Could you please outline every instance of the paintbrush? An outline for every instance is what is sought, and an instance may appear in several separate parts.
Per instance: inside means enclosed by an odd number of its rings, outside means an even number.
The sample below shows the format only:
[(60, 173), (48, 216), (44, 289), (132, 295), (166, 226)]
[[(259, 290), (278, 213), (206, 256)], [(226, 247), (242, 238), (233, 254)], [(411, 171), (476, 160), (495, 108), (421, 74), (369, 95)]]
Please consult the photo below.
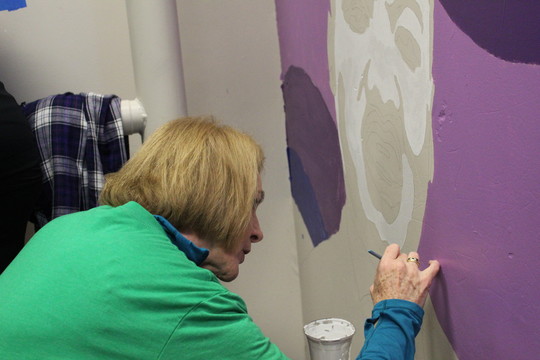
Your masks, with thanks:
[(372, 250), (368, 250), (368, 254), (369, 253), (375, 257), (379, 259), (383, 258), (382, 257), (381, 255), (376, 252)]

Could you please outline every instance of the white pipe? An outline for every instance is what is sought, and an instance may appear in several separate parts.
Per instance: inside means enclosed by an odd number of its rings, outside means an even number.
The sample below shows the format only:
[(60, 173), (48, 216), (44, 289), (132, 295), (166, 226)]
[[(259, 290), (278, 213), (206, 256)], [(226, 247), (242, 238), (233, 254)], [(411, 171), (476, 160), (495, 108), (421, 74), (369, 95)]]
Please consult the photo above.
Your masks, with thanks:
[(176, 0), (160, 0), (156, 1), (138, 0), (126, 0), (126, 4), (137, 97), (144, 105), (148, 118), (145, 135), (149, 135), (157, 128), (168, 121), (187, 115), (187, 111), (181, 53), (180, 38), (177, 15)]
[(121, 115), (124, 135), (140, 134), (143, 141), (144, 141), (144, 133), (146, 126), (147, 114), (140, 100), (136, 99), (134, 100), (121, 100)]

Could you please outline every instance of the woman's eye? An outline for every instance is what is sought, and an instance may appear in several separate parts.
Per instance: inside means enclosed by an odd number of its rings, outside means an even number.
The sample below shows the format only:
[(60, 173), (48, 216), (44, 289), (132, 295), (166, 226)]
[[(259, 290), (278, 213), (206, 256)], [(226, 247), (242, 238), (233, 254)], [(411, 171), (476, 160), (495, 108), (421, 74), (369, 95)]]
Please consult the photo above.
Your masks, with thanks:
[(264, 198), (264, 191), (260, 191), (258, 196), (254, 201), (253, 205), (253, 209), (257, 209), (258, 206), (263, 202)]

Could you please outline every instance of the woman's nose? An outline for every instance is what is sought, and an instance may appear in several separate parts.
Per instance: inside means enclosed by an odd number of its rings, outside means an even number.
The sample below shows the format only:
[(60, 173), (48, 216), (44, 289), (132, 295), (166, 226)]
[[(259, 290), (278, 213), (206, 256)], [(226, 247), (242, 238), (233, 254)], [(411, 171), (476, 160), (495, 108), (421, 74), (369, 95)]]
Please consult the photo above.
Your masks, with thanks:
[(256, 215), (253, 215), (251, 227), (251, 232), (250, 239), (252, 243), (260, 242), (263, 238), (263, 233), (260, 227), (260, 225), (258, 219)]

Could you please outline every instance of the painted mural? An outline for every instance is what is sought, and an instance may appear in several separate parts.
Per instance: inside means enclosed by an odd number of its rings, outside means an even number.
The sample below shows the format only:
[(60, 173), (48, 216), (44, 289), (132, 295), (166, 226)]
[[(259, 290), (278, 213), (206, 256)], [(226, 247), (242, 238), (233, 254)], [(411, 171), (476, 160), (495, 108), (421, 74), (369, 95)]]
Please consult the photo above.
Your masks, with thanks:
[[(377, 227), (379, 239), (404, 246), (409, 225), (413, 219), (421, 222), (427, 194), (427, 185), (432, 175), (431, 107), (433, 90), (433, 82), (431, 76), (431, 23), (432, 3), (428, 1), (364, 1), (338, 0), (333, 2), (329, 25), (329, 38), (332, 75), (332, 85), (342, 137), (342, 143), (347, 145), (352, 160), (357, 181), (357, 189), (364, 212), (369, 220)], [(413, 218), (414, 208), (417, 212)]]
[[(407, 250), (418, 249), (424, 259), (437, 258), (443, 268), (430, 294), (437, 318), (430, 319), (428, 306), (424, 327), (417, 340), (417, 359), (534, 359), (540, 344), (540, 286), (536, 283), (540, 275), (540, 122), (540, 1), (509, 2), (502, 0), (332, 0), (316, 2), (276, 0), (282, 67), (291, 187), (303, 223), (298, 224), (300, 266), (305, 316), (338, 315), (351, 319), (370, 307), (367, 288), (373, 273), (372, 265), (360, 254), (369, 248), (382, 248), (389, 242), (399, 243)], [(310, 249), (303, 233), (309, 232)], [(321, 204), (332, 211), (323, 214)], [(333, 312), (339, 302), (341, 314)]]
[(436, 87), (433, 109), (433, 126), (435, 141), (435, 172), (433, 182), (429, 187), (427, 208), (419, 251), (423, 256), (440, 259), (442, 271), (431, 292), (438, 318), (460, 360), (495, 359), (537, 359), (540, 346), (540, 305), (537, 300), (540, 295), (540, 166), (540, 66), (540, 50), (540, 1), (441, 1), (436, 3), (433, 75)]
[[(382, 1), (359, 1), (343, 0), (312, 2), (308, 0), (289, 1), (276, 0), (282, 71), (291, 189), (302, 222), (297, 224), (302, 290), (305, 321), (326, 316), (340, 316), (352, 320), (360, 330), (364, 317), (369, 315), (372, 307), (369, 290), (376, 265), (366, 252), (369, 247), (381, 252), (388, 243), (400, 243), (406, 252), (418, 248), (424, 215), (428, 185), (433, 176), (433, 147), (431, 113), (434, 86), (431, 74), (433, 22), (433, 2), (428, 0)], [(452, 359), (452, 352), (432, 312), (428, 309), (425, 330), (418, 337), (418, 359), (430, 359), (437, 347), (439, 360)], [(358, 351), (364, 339), (360, 333), (353, 343), (353, 350)]]

